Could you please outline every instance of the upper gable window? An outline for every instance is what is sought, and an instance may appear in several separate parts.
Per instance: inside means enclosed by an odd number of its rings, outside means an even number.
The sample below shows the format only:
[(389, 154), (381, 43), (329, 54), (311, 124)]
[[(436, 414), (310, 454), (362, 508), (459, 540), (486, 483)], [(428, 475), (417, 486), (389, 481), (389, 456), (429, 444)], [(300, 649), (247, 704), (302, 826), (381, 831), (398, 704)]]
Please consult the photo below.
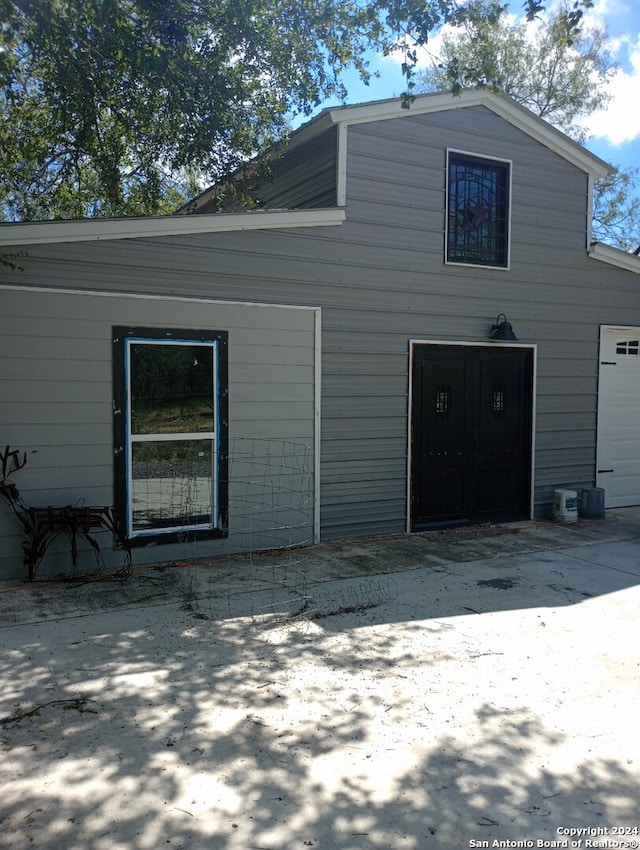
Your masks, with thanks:
[(499, 267), (508, 267), (508, 240), (510, 167), (508, 163), (449, 151), (448, 159), (446, 260), (451, 263)]

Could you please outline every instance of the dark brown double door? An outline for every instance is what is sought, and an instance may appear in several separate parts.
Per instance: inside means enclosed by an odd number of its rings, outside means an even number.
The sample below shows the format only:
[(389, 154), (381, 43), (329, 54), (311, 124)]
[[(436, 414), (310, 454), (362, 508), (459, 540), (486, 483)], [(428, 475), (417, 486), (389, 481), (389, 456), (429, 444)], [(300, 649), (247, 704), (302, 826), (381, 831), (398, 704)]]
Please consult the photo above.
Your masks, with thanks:
[(416, 344), (413, 351), (412, 386), (411, 530), (451, 523), (516, 520), (530, 517), (533, 350), (519, 347), (459, 346)]

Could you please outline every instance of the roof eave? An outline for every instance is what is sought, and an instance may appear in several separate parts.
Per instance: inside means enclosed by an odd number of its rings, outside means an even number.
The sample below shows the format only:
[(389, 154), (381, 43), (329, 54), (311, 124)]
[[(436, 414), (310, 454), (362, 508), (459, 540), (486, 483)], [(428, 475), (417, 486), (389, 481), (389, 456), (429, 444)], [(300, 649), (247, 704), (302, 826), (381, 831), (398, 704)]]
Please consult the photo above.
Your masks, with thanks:
[(237, 213), (220, 213), (191, 216), (142, 217), (110, 219), (90, 219), (36, 222), (25, 222), (0, 224), (0, 247), (26, 247), (30, 245), (161, 237), (253, 230), (301, 228), (309, 228), (340, 225), (345, 221), (345, 210), (338, 208), (304, 210), (265, 210)]
[[(268, 162), (277, 158), (282, 151), (289, 151), (308, 140), (315, 138), (333, 126), (332, 110), (327, 108), (292, 132), (286, 135), (272, 146), (248, 161), (238, 169), (238, 173), (242, 174), (243, 170), (263, 160)], [(208, 187), (178, 208), (175, 214), (180, 215), (190, 215), (198, 213), (200, 209), (208, 204), (215, 198), (220, 186), (233, 181), (233, 176), (227, 179)]]
[(447, 110), (477, 106), (486, 107), (597, 179), (616, 173), (616, 169), (516, 102), (512, 98), (483, 89), (468, 89), (455, 96), (448, 92), (439, 92), (417, 96), (409, 108), (403, 108), (401, 99), (397, 98), (348, 107), (338, 107), (327, 111), (334, 123), (357, 124), (431, 113)]
[(600, 261), (635, 273), (640, 275), (640, 256), (606, 244), (607, 243), (593, 242), (589, 248), (589, 256)]

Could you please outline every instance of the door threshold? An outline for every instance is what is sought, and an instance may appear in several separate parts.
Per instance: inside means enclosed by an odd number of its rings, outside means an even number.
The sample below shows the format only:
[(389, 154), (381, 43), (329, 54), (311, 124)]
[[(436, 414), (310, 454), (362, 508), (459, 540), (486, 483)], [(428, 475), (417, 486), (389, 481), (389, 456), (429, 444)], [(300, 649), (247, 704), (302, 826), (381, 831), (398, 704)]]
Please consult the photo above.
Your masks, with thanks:
[(412, 533), (418, 533), (424, 531), (436, 530), (441, 529), (463, 527), (471, 527), (474, 523), (469, 519), (452, 519), (454, 520), (438, 521), (417, 524), (412, 530)]

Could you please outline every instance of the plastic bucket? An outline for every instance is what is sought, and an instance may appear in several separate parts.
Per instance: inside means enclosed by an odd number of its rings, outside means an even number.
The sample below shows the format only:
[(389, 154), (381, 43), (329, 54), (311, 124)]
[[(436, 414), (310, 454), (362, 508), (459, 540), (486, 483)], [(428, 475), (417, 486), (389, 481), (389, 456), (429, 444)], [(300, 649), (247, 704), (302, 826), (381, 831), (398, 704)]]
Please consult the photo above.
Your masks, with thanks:
[(605, 514), (605, 510), (604, 506), (605, 500), (605, 490), (602, 488), (594, 487), (592, 488), (586, 488), (581, 491), (579, 510), (580, 516), (584, 518), (603, 518)]
[(561, 522), (573, 522), (577, 521), (578, 515), (578, 503), (577, 492), (573, 490), (556, 490), (554, 493), (554, 501), (552, 514), (554, 519)]

